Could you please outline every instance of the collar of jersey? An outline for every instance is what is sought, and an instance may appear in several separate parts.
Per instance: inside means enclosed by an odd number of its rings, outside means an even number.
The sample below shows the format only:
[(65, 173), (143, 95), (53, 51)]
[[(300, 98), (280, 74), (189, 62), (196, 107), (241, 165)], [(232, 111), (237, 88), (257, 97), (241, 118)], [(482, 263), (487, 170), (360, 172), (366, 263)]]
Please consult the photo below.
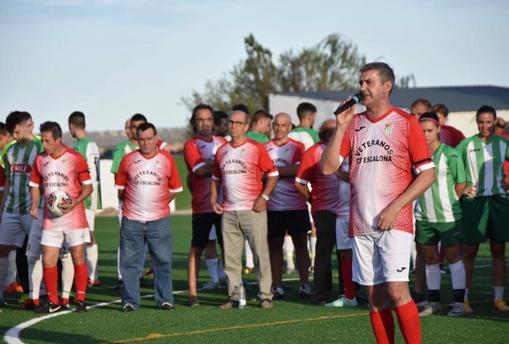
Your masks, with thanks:
[(365, 115), (369, 122), (370, 121), (372, 123), (376, 123), (381, 121), (387, 117), (388, 115), (394, 111), (394, 107), (392, 105), (386, 112), (379, 117), (374, 119), (369, 116), (367, 112), (365, 112)]

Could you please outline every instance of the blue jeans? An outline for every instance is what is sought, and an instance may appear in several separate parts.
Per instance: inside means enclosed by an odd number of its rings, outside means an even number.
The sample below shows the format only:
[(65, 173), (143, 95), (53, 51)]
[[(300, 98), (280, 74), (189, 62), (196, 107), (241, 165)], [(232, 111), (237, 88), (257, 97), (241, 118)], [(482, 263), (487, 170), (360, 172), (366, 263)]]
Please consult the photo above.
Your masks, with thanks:
[(121, 293), (123, 304), (130, 304), (137, 308), (140, 302), (139, 281), (139, 270), (140, 262), (143, 258), (145, 244), (147, 243), (153, 266), (155, 285), (154, 284), (156, 305), (161, 307), (163, 302), (174, 303), (171, 273), (172, 243), (172, 230), (169, 216), (155, 221), (142, 222), (130, 220), (123, 216), (121, 224), (120, 237), (120, 270), (123, 281), (123, 287)]

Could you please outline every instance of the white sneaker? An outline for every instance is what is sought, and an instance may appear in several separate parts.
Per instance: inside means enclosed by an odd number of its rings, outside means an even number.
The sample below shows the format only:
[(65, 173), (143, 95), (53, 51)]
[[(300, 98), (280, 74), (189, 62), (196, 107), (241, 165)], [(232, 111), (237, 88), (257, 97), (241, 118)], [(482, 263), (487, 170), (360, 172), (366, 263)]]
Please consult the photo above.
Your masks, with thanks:
[(457, 302), (453, 303), (451, 308), (447, 315), (453, 317), (462, 316), (465, 314), (464, 307), (464, 303), (462, 302)]
[(219, 287), (219, 283), (211, 280), (210, 280), (202, 286), (201, 290), (210, 290), (215, 289)]
[(351, 299), (342, 296), (333, 302), (327, 303), (323, 306), (330, 308), (336, 308), (351, 307), (355, 307), (359, 304), (358, 303), (355, 297)]
[(435, 314), (440, 314), (441, 310), (441, 307), (439, 302), (429, 302), (429, 304), (423, 307), (425, 308), (419, 312), (419, 316), (423, 317)]

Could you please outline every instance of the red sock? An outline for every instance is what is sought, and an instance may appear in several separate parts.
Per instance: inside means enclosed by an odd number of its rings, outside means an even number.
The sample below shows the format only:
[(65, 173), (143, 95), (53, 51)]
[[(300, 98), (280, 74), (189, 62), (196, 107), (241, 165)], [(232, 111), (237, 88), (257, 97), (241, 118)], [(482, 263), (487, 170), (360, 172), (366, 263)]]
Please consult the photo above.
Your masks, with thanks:
[(417, 308), (413, 300), (406, 304), (396, 308), (396, 312), (400, 329), (402, 333), (406, 343), (421, 343), (421, 327), (420, 320)]
[(46, 288), (48, 298), (51, 303), (55, 304), (59, 304), (58, 295), (58, 269), (56, 265), (52, 267), (43, 267), (43, 278)]
[(370, 317), (372, 328), (376, 338), (378, 344), (394, 344), (394, 322), (392, 317), (392, 313), (390, 307), (388, 307), (381, 311), (370, 311)]
[(356, 290), (354, 282), (352, 280), (352, 259), (341, 259), (341, 269), (342, 277), (344, 288), (344, 296), (349, 299), (353, 299), (354, 298), (356, 294)]
[(86, 262), (78, 265), (74, 265), (75, 273), (75, 277), (76, 297), (77, 301), (84, 301), (85, 299), (87, 285), (88, 279), (87, 266)]

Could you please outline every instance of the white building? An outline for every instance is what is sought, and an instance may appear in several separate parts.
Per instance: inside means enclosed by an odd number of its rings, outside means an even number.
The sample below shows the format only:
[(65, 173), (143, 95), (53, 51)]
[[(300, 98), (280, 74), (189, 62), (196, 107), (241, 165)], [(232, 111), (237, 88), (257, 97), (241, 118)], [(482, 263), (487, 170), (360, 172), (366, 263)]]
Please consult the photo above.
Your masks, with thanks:
[[(509, 121), (509, 88), (492, 86), (459, 86), (457, 87), (427, 87), (405, 88), (396, 88), (391, 95), (391, 100), (394, 105), (409, 111), (410, 103), (419, 98), (428, 99), (432, 104), (443, 103), (450, 109), (448, 124), (462, 131), (467, 138), (477, 132), (475, 117), (477, 109), (483, 105), (490, 105), (496, 109), (497, 115)], [(333, 118), (333, 112), (338, 106), (340, 102), (358, 91), (318, 91), (314, 92), (289, 92), (269, 95), (269, 113), (288, 112), (292, 117), (292, 123), (298, 124), (296, 109), (300, 102), (310, 102), (317, 107), (318, 112), (316, 130), (324, 119)], [(360, 106), (358, 111), (363, 111)]]

